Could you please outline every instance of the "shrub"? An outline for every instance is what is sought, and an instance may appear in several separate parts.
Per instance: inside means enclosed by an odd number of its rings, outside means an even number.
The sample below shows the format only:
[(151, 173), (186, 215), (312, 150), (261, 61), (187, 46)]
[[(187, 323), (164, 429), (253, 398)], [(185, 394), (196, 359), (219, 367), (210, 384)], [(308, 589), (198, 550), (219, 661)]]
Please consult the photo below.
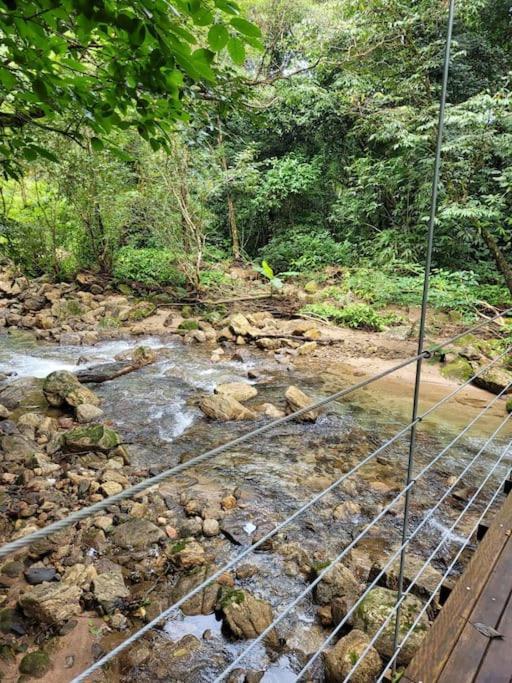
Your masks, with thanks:
[(186, 282), (185, 277), (174, 264), (177, 256), (167, 249), (147, 248), (136, 249), (132, 247), (124, 247), (119, 250), (114, 266), (113, 275), (118, 281), (135, 281), (149, 285), (178, 285), (183, 286)]
[(355, 329), (365, 329), (375, 331), (381, 331), (388, 325), (392, 324), (396, 320), (394, 316), (390, 315), (381, 315), (367, 304), (361, 303), (357, 303), (349, 304), (343, 308), (339, 308), (331, 304), (326, 303), (322, 304), (313, 304), (306, 306), (302, 310), (305, 314), (309, 313), (345, 326)]
[(301, 226), (272, 238), (261, 251), (261, 256), (270, 263), (276, 272), (281, 272), (289, 270), (308, 271), (313, 271), (327, 265), (344, 264), (348, 262), (349, 254), (349, 245), (345, 242), (337, 242), (327, 230), (320, 229), (313, 229)]

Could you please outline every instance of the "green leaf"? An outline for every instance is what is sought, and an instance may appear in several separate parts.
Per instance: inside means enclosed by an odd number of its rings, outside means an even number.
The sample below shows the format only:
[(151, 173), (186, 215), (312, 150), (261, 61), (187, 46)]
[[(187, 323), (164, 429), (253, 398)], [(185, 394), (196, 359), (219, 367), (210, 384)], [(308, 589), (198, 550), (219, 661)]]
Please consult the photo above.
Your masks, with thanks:
[(261, 266), (262, 266), (262, 270), (266, 277), (270, 279), (274, 278), (274, 272), (273, 270), (266, 260), (263, 260)]
[(228, 53), (235, 64), (239, 65), (243, 65), (245, 58), (245, 47), (243, 43), (240, 39), (235, 37), (231, 37), (227, 44)]
[(230, 0), (215, 0), (215, 6), (221, 10), (227, 13), (232, 14), (238, 14), (240, 10), (239, 6), (234, 2)]
[(91, 146), (94, 151), (99, 151), (103, 150), (104, 146), (103, 142), (100, 138), (96, 137), (92, 137), (90, 141), (91, 142)]
[(224, 25), (220, 24), (214, 24), (210, 29), (208, 33), (208, 42), (212, 50), (219, 51), (223, 49), (226, 45), (229, 39), (229, 35), (228, 31)]
[(258, 26), (242, 18), (238, 17), (235, 17), (230, 20), (231, 25), (235, 28), (241, 33), (246, 36), (257, 38), (261, 38), (261, 31)]

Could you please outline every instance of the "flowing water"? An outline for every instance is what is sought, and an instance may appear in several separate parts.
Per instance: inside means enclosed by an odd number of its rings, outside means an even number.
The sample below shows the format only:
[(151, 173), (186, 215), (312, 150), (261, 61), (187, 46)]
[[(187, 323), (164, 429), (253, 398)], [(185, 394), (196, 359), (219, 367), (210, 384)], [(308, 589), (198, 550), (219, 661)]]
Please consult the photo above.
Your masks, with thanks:
[[(9, 335), (0, 337), (0, 372), (17, 376), (44, 377), (53, 370), (92, 366), (111, 360), (116, 354), (142, 344), (158, 349), (158, 363), (93, 388), (102, 397), (105, 414), (129, 445), (134, 463), (142, 467), (170, 467), (252, 429), (254, 423), (224, 423), (207, 421), (196, 406), (198, 396), (223, 382), (246, 381), (248, 370), (258, 371), (256, 404), (266, 401), (282, 406), (285, 388), (293, 383), (317, 399), (328, 393), (325, 378), (316, 371), (293, 371), (261, 354), (251, 354), (246, 362), (224, 360), (213, 364), (204, 348), (151, 338), (105, 342), (92, 347), (52, 346)], [(231, 558), (325, 488), (401, 429), (409, 420), (410, 405), (405, 398), (402, 405), (389, 402), (384, 386), (373, 385), (369, 391), (355, 393), (349, 399), (329, 405), (315, 424), (289, 423), (184, 472), (163, 487), (171, 494), (213, 502), (237, 488), (243, 502), (229, 518), (228, 538), (220, 538), (214, 543), (217, 565)], [(308, 584), (290, 554), (292, 545), (317, 562), (336, 556), (396, 494), (404, 483), (408, 441), (406, 435), (308, 510), (279, 534), (270, 551), (254, 553), (240, 564), (256, 564), (259, 572), (236, 583), (270, 602), (276, 615)], [(411, 546), (411, 557), (425, 559), (445, 534), (445, 544), (432, 565), (442, 573), (511, 464), (510, 457), (505, 458), (459, 525), (448, 533), (450, 526), (499, 457), (512, 434), (507, 423), (460, 482), (458, 497), (450, 496), (435, 513)], [(301, 656), (314, 651), (329, 632), (315, 623), (315, 603), (306, 599), (283, 621), (282, 632), (289, 650), (279, 658), (270, 658), (263, 646), (254, 648), (243, 665), (266, 670), (265, 683), (292, 681)], [(427, 516), (448, 486), (484, 444), (491, 431), (487, 422), (475, 424), (416, 485), (411, 510), (411, 524), (415, 526)], [(164, 636), (176, 642), (185, 635), (208, 636), (207, 646), (230, 662), (248, 643), (226, 639), (215, 616), (185, 617), (179, 613), (164, 626)], [(418, 435), (416, 473), (455, 437), (460, 428), (450, 423), (450, 412), (467, 411), (467, 424), (478, 410), (450, 403), (443, 407), (443, 422), (421, 424)], [(386, 515), (356, 547), (355, 564), (364, 557), (382, 564), (399, 545), (402, 520), (400, 505), (396, 514)], [(348, 515), (336, 520), (332, 510), (345, 501), (357, 503)], [(210, 671), (192, 680), (212, 680)]]

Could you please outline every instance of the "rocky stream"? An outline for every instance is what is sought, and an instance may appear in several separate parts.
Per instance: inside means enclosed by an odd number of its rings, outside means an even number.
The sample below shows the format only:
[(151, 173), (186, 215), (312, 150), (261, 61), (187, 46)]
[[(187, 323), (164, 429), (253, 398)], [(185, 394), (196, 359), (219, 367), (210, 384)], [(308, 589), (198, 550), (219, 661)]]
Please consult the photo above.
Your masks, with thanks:
[[(409, 421), (410, 391), (404, 391), (401, 399), (391, 401), (385, 385), (375, 384), (296, 422), (290, 422), (173, 477), (166, 482), (6, 559), (0, 568), (0, 667), (3, 681), (31, 680), (65, 682), (181, 597), (362, 460)], [(72, 332), (61, 335), (60, 346), (13, 327), (0, 336), (0, 532), (3, 542), (16, 538), (170, 467), (351, 382), (313, 361), (296, 365), (267, 350), (219, 343), (219, 339), (186, 344), (177, 336), (117, 335), (117, 339), (87, 339)], [(406, 436), (381, 453), (233, 569), (227, 572), (117, 659), (95, 680), (211, 682), (403, 488), (408, 442)], [(232, 683), (289, 683), (401, 542), (402, 506), (399, 502), (316, 587), (227, 678)], [(311, 681), (342, 681), (356, 654), (362, 651), (395, 601), (396, 565), (360, 605), (334, 647), (310, 670)], [(410, 524), (420, 523), (506, 414), (502, 400), (491, 418), (475, 424), (415, 486)], [(501, 453), (512, 432), (507, 424), (411, 544), (405, 576), (413, 577)], [(508, 457), (498, 469), (406, 601), (404, 634), (511, 463)], [(481, 410), (470, 402), (447, 404), (437, 419), (420, 425), (416, 469), (420, 470)], [(352, 680), (363, 683), (375, 680), (391, 653), (392, 620)], [(401, 655), (400, 664), (406, 665), (428, 626), (427, 615)], [(468, 556), (462, 555), (459, 572)]]

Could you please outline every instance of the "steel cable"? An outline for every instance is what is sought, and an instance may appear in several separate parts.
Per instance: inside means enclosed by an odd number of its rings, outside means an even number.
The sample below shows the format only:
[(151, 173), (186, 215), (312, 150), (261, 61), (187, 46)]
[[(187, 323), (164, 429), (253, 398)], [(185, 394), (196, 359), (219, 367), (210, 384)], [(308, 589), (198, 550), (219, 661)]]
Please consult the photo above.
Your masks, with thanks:
[[(353, 392), (385, 377), (417, 360), (418, 354), (389, 369), (311, 404), (282, 418), (273, 421), (211, 450), (144, 480), (118, 493), (108, 497), (94, 504), (73, 512), (66, 517), (0, 547), (0, 559), (29, 545), (45, 538), (89, 517), (104, 511), (110, 506), (132, 497), (172, 477), (193, 466), (210, 459), (234, 447), (244, 443), (256, 436), (262, 434), (291, 421), (302, 415), (346, 396)], [(459, 390), (463, 388), (510, 352), (512, 347), (508, 347), (506, 351), (502, 353), (446, 398), (453, 396)], [(441, 348), (443, 348), (462, 336), (471, 332), (469, 330), (442, 343), (423, 353), (426, 358)], [(475, 330), (508, 312), (512, 312), (512, 308), (493, 318), (482, 322), (470, 329)], [(395, 440), (404, 434), (412, 426), (412, 422), (396, 436)], [(417, 423), (425, 418), (432, 411), (428, 412), (417, 419)], [(446, 400), (442, 399), (437, 405), (441, 405)]]
[[(487, 482), (494, 471), (505, 457), (512, 446), (512, 439), (506, 447), (500, 457), (470, 500), (451, 527), (443, 532), (443, 535), (441, 540), (425, 562), (408, 587), (402, 594), (400, 598), (400, 602), (395, 605), (363, 651), (354, 665), (345, 678), (342, 683), (348, 683), (351, 677), (380, 636), (386, 626), (398, 610), (398, 606), (403, 602), (412, 589), (417, 583), (418, 579), (444, 544), (446, 539), (454, 529), (473, 503)], [(439, 586), (443, 583), (448, 573), (453, 567), (456, 561), (456, 559), (444, 574)], [(393, 656), (395, 662), (397, 654), (400, 650), (399, 644), (397, 644), (396, 651)], [(495, 495), (497, 496), (501, 489), (501, 483)], [(429, 605), (435, 596), (435, 592), (430, 600)], [(457, 560), (462, 551), (462, 549), (457, 556)]]
[[(273, 621), (264, 631), (256, 637), (240, 655), (215, 679), (213, 683), (218, 683), (239, 664), (252, 649), (268, 635), (284, 618), (291, 610), (313, 591), (315, 587), (333, 567), (345, 557), (380, 519), (384, 517), (401, 498), (413, 487), (417, 480), (433, 467), (442, 457), (475, 423), (499, 399), (500, 394), (487, 405), (487, 407), (475, 418), (427, 465), (421, 471), (405, 488), (401, 490), (389, 504), (383, 508), (380, 512), (336, 557), (329, 566), (322, 570), (318, 575)], [(502, 392), (503, 394), (512, 384), (511, 382)], [(509, 416), (502, 422), (505, 424)]]
[[(443, 578), (438, 583), (432, 592), (430, 597), (422, 608), (409, 630), (405, 635), (400, 644), (398, 644), (397, 649), (392, 658), (395, 661), (398, 656), (399, 652), (416, 627), (424, 613), (425, 613), (437, 594), (449, 574), (453, 569), (460, 557), (462, 553), (470, 542), (479, 525), (485, 517), (499, 495), (509, 476), (508, 473), (501, 481), (499, 486), (493, 495), (491, 499), (473, 527), (469, 535), (465, 537), (465, 541), (461, 546), (455, 557), (443, 575)], [(383, 672), (376, 683), (380, 683), (387, 672)]]
[(341, 621), (336, 626), (314, 655), (308, 661), (300, 672), (297, 681), (310, 668), (347, 622), (352, 615), (371, 589), (377, 586), (382, 577), (384, 577), (387, 571), (400, 554), (405, 546), (409, 546), (411, 542), (418, 534), (421, 529), (429, 522), (433, 515), (452, 492), (461, 480), (473, 466), (497, 435), (512, 417), (510, 413), (501, 423), (469, 463), (465, 467), (439, 500), (436, 504), (415, 528), (411, 534), (398, 548), (391, 556), (371, 583), (367, 586), (365, 590)]
[[(78, 683), (84, 680), (91, 674), (119, 654), (171, 614), (188, 600), (193, 597), (234, 566), (243, 558), (265, 543), (281, 529), (287, 525), (337, 486), (338, 486), (361, 467), (407, 432), (411, 425), (408, 425), (391, 439), (365, 458), (360, 463), (286, 519), (258, 541), (243, 551), (184, 596), (123, 642), (96, 662), (77, 678), (73, 679), (73, 683)], [(476, 423), (479, 418), (489, 410), (504, 393), (510, 388), (511, 384), (504, 388), (450, 443), (437, 457), (430, 465), (431, 466)], [(428, 415), (462, 389), (465, 385), (461, 385), (418, 418), (418, 422)], [(388, 506), (389, 510), (404, 495), (404, 488)], [(379, 519), (383, 516), (384, 511), (380, 512)], [(478, 375), (487, 370), (484, 367)], [(371, 527), (377, 522), (374, 518)], [(502, 356), (509, 352), (508, 348)]]

